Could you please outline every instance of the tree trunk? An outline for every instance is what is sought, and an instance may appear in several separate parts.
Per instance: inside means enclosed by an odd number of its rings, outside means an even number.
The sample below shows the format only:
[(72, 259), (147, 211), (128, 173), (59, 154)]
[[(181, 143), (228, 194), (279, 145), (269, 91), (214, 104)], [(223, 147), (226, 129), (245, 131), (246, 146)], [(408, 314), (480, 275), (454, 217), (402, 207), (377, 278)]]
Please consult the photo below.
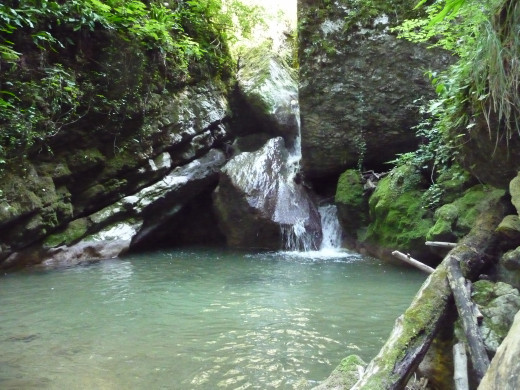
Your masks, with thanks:
[(455, 299), (456, 307), (462, 322), (463, 328), (467, 339), (471, 360), (478, 384), (481, 381), (489, 366), (489, 359), (486, 352), (480, 331), (477, 324), (477, 320), (471, 299), (466, 287), (465, 280), (458, 264), (455, 259), (450, 257), (448, 265), (448, 280)]
[(464, 343), (460, 342), (453, 346), (454, 373), (454, 381), (456, 390), (469, 390), (469, 386), (467, 361), (467, 357)]
[(470, 232), (456, 247), (451, 250), (433, 274), (429, 276), (404, 314), (398, 318), (389, 338), (378, 354), (369, 364), (363, 376), (354, 386), (351, 390), (399, 390), (403, 389), (425, 354), (437, 332), (447, 311), (448, 303), (451, 297), (451, 292), (447, 280), (447, 263), (453, 259), (461, 264), (462, 270), (468, 278), (472, 278), (478, 274), (489, 258), (488, 254), (491, 253), (497, 243), (495, 229), (501, 221), (507, 209), (505, 201), (497, 201), (480, 215), (474, 227)]

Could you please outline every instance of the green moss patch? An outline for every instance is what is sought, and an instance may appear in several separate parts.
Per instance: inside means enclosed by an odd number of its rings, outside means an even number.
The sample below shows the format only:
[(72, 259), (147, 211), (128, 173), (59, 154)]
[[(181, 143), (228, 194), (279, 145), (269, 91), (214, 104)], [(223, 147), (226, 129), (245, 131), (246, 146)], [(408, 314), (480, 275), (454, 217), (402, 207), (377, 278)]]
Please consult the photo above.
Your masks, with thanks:
[(62, 245), (69, 245), (76, 242), (85, 235), (88, 229), (88, 221), (86, 218), (82, 218), (73, 221), (68, 224), (66, 228), (62, 232), (56, 233), (51, 235), (45, 240), (44, 245), (48, 247), (54, 247)]
[(466, 235), (474, 225), (477, 218), (483, 210), (487, 209), (489, 204), (496, 201), (505, 194), (504, 190), (482, 185), (477, 185), (470, 188), (464, 192), (463, 196), (457, 199), (453, 202), (440, 207), (435, 213), (435, 224), (428, 232), (426, 236), (427, 240), (451, 241), (452, 240), (456, 241)]
[(407, 251), (415, 253), (424, 251), (424, 243), (426, 235), (433, 225), (432, 213), (423, 206), (422, 195), (424, 191), (425, 184), (419, 172), (412, 165), (405, 165), (396, 168), (386, 177), (381, 180), (369, 201), (371, 223), (368, 228), (365, 240), (387, 248)]
[(359, 170), (346, 170), (339, 178), (336, 191), (335, 200), (338, 210), (338, 216), (344, 231), (349, 235), (356, 236), (356, 231), (368, 223), (368, 200), (365, 194)]

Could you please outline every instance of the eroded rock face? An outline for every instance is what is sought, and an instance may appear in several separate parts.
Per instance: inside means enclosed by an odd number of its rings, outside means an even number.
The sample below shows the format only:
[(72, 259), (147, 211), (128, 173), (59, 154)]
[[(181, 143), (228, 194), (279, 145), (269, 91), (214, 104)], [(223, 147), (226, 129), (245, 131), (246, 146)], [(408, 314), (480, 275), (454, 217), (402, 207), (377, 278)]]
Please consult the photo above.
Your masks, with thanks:
[(302, 123), (302, 141), (303, 169), (307, 177), (338, 175), (347, 168), (354, 167), (362, 160), (365, 166), (378, 166), (394, 158), (395, 154), (414, 150), (417, 141), (412, 127), (420, 120), (417, 99), (433, 96), (433, 90), (424, 74), (426, 70), (443, 68), (446, 60), (442, 54), (397, 38), (389, 28), (408, 16), (414, 4), (409, 1), (372, 1), (364, 5), (355, 0), (335, 0), (318, 5), (312, 0), (298, 0), (300, 26), (299, 35), (300, 90), (299, 94)]
[[(49, 265), (72, 265), (89, 260), (115, 257), (124, 252), (144, 247), (156, 241), (155, 235), (160, 237), (163, 230), (171, 232), (170, 224), (185, 205), (206, 191), (212, 191), (218, 180), (220, 167), (225, 163), (224, 152), (213, 148), (206, 155), (189, 163), (174, 169), (159, 180), (135, 193), (127, 196), (112, 204), (87, 216), (72, 220), (57, 231), (45, 237), (44, 241), (16, 251), (8, 256), (3, 263), (4, 268), (14, 267), (23, 265), (43, 263)], [(208, 211), (212, 206), (208, 204)]]
[(298, 226), (311, 236), (311, 246), (317, 248), (321, 240), (321, 226), (319, 213), (302, 185), (296, 182), (297, 176), (292, 175), (287, 162), (288, 154), (282, 138), (270, 139), (258, 152), (244, 152), (230, 160), (222, 170), (220, 181), (214, 196), (215, 206), (222, 230), (229, 246), (241, 248), (256, 248), (279, 249), (283, 246), (281, 228), (286, 227)]
[(514, 319), (514, 322), (505, 339), (499, 348), (495, 356), (491, 362), (490, 366), (479, 386), (477, 390), (515, 390), (520, 388), (520, 359), (517, 358), (520, 354), (520, 313), (517, 313)]
[(506, 283), (501, 282), (493, 283), (489, 281), (482, 280), (474, 283), (472, 297), (484, 317), (480, 328), (484, 343), (486, 348), (489, 353), (494, 354), (506, 336), (514, 320), (514, 317), (520, 308), (520, 295), (517, 289)]
[(283, 59), (266, 44), (249, 50), (240, 61), (237, 77), (238, 85), (238, 95), (244, 104), (240, 114), (243, 118), (241, 123), (242, 131), (247, 132), (253, 129), (257, 132), (263, 132), (269, 134), (273, 137), (280, 136), (284, 138), (285, 144), (292, 148), (299, 131), (297, 114), (298, 86), (295, 73)]

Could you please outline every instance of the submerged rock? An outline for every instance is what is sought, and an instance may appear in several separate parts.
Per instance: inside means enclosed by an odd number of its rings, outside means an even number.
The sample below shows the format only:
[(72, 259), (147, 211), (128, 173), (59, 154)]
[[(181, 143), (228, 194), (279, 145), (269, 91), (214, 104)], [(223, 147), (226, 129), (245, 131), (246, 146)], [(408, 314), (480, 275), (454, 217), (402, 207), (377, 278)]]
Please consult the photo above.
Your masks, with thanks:
[(215, 206), (222, 231), (226, 237), (228, 245), (232, 247), (278, 249), (283, 247), (281, 229), (294, 230), (295, 235), (307, 237), (309, 249), (319, 247), (321, 240), (321, 226), (319, 213), (303, 186), (295, 182), (296, 168), (288, 162), (289, 157), (282, 138), (270, 139), (258, 152), (244, 152), (230, 160), (222, 170), (220, 181), (214, 195)]

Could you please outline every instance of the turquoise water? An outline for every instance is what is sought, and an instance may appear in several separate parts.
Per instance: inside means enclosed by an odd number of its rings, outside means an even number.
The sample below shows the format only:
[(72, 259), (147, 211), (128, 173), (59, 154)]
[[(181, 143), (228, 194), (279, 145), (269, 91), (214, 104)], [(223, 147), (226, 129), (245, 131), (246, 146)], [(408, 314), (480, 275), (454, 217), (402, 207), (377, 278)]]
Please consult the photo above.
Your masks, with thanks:
[(305, 384), (314, 384), (326, 378), (343, 357), (355, 352), (368, 361), (376, 354), (389, 333), (397, 316), (406, 308), (424, 280), (424, 275), (412, 269), (398, 267), (348, 252), (326, 256), (314, 253), (303, 256), (287, 253), (251, 253), (195, 249), (148, 254), (65, 269), (24, 271), (0, 277), (0, 389), (292, 389)]

